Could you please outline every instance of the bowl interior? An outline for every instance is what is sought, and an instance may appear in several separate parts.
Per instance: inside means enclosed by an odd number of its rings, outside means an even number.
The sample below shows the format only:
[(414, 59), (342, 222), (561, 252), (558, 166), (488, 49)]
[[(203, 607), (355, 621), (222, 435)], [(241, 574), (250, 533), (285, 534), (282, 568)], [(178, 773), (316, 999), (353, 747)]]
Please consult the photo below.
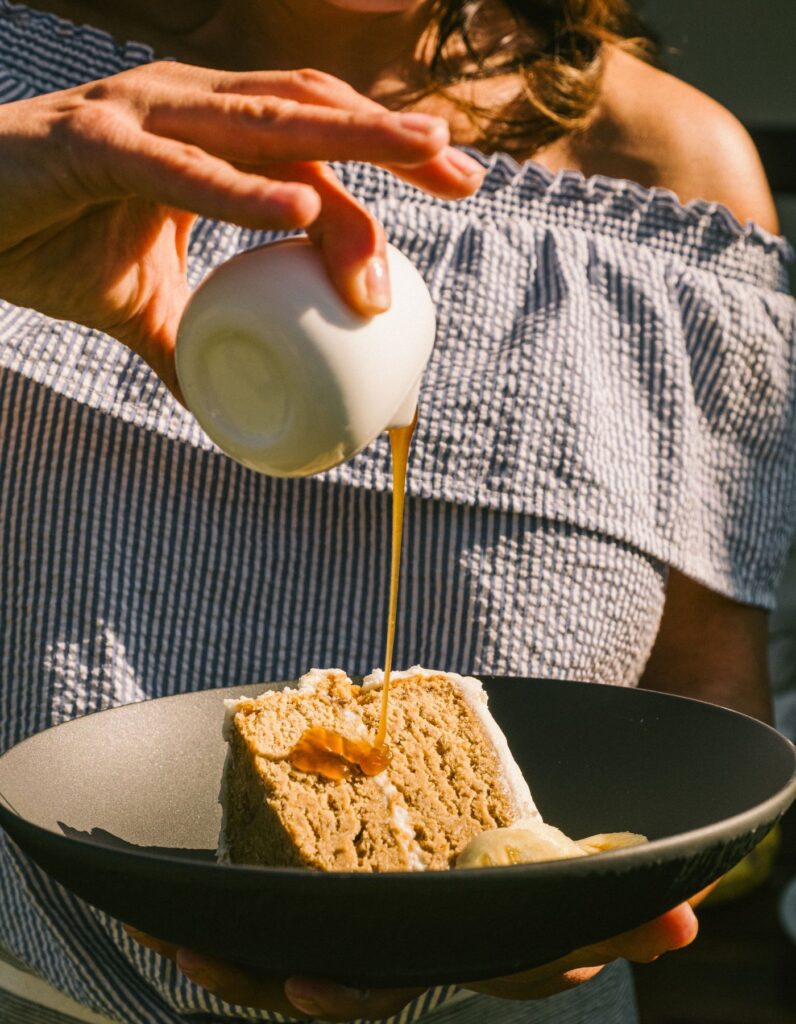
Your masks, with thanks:
[[(633, 830), (656, 840), (718, 823), (758, 806), (788, 782), (793, 772), (792, 748), (764, 725), (714, 706), (655, 694), (575, 683), (487, 678), (490, 710), (503, 729), (544, 818), (575, 837), (601, 831)], [(33, 736), (0, 759), (0, 792), (17, 815), (42, 828), (115, 846), (126, 845), (162, 851), (214, 851), (221, 819), (217, 796), (226, 748), (222, 738), (223, 698), (259, 694), (264, 683), (139, 703), (88, 716)]]

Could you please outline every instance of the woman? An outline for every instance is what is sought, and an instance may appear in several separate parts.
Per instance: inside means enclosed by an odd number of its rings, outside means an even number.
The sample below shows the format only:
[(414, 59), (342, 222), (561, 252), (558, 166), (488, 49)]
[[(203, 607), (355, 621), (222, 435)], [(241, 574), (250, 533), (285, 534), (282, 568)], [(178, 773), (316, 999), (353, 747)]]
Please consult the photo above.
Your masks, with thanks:
[[(621, 0), (430, 2), (419, 0), (228, 0), (114, 5), (45, 0), (39, 12), (0, 0), (0, 169), (3, 485), (3, 747), (54, 722), (116, 703), (255, 678), (291, 678), (315, 663), (366, 671), (380, 661), (384, 623), (388, 458), (382, 442), (324, 478), (287, 482), (260, 478), (220, 457), (178, 402), (172, 340), (189, 290), (213, 264), (279, 230), (303, 228), (321, 248), (335, 285), (356, 310), (373, 314), (389, 305), (382, 227), (424, 272), (437, 304), (441, 330), (425, 380), (410, 476), (403, 597), (396, 659), (470, 671), (558, 676), (677, 690), (768, 717), (764, 623), (793, 523), (793, 304), (783, 291), (783, 244), (760, 163), (740, 125), (711, 101), (646, 63), (642, 29)], [(627, 1022), (635, 1019), (626, 968), (616, 958), (648, 959), (692, 940), (696, 921), (684, 905), (640, 930), (535, 971), (454, 991), (354, 993), (317, 978), (269, 983), (124, 930), (53, 885), (3, 840), (0, 946), (104, 1018), (165, 1024), (196, 1013), (204, 1020), (273, 1019), (272, 1012), (325, 1018)], [(516, 157), (478, 158), (476, 151), (508, 150)], [(151, 63), (157, 52), (180, 63)]]

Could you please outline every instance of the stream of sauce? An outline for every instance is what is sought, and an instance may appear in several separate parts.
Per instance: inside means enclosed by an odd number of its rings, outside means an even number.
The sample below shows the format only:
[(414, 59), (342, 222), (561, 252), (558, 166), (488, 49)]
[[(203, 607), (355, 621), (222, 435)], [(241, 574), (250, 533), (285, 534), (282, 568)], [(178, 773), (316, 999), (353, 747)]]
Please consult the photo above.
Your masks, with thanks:
[(390, 429), (393, 477), (391, 567), (389, 601), (380, 724), (374, 746), (381, 749), (385, 744), (387, 735), (387, 715), (397, 613), (406, 483), (406, 477), (409, 449), (417, 421), (417, 410), (410, 426)]
[(391, 755), (387, 742), (387, 718), (400, 578), (400, 568), (408, 455), (417, 420), (417, 411), (412, 422), (408, 427), (394, 428), (389, 431), (393, 474), (391, 560), (389, 600), (380, 721), (375, 741), (347, 739), (331, 729), (316, 727), (305, 730), (291, 751), (289, 757), (291, 764), (299, 770), (319, 774), (328, 779), (339, 781), (348, 776), (356, 766), (366, 775), (376, 775), (387, 768)]

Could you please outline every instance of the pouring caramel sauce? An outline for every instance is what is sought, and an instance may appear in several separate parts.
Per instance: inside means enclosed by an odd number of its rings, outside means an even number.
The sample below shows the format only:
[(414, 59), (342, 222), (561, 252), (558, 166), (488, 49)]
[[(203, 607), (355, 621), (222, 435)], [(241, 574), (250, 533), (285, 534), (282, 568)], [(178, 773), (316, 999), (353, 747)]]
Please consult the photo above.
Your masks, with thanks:
[(410, 445), (417, 422), (417, 410), (412, 423), (407, 427), (393, 428), (389, 431), (393, 473), (391, 567), (387, 630), (380, 721), (376, 737), (372, 744), (367, 740), (351, 740), (330, 729), (315, 727), (305, 730), (289, 754), (290, 763), (299, 770), (318, 774), (330, 780), (339, 781), (348, 776), (357, 766), (365, 775), (374, 776), (385, 770), (389, 764), (391, 753), (387, 743), (387, 717), (398, 599), (407, 465)]

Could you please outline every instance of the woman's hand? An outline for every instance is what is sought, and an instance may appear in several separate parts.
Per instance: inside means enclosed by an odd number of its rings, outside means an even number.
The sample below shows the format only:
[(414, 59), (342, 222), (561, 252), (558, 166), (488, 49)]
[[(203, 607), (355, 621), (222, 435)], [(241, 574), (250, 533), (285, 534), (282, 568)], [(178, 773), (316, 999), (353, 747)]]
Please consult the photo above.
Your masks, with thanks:
[(322, 251), (333, 282), (351, 307), (367, 316), (388, 308), (389, 298), (382, 228), (343, 188), (323, 161), (352, 159), (377, 163), (437, 196), (456, 199), (474, 192), (483, 176), (479, 164), (449, 147), (446, 122), (425, 115), (391, 113), (332, 76), (313, 71), (228, 73), (166, 62), (141, 67), (94, 83), (0, 107), (0, 298), (108, 332), (139, 353), (178, 395), (173, 355), (176, 330), (189, 293), (185, 275), (188, 235), (197, 214), (257, 229), (305, 229)]
[(664, 953), (687, 946), (696, 938), (698, 927), (697, 919), (689, 903), (684, 903), (648, 923), (615, 937), (578, 950), (552, 963), (507, 977), (478, 982), (464, 986), (475, 991), (507, 999), (523, 1000), (546, 997), (575, 987), (591, 979), (607, 964), (619, 959), (640, 963), (652, 962)]
[[(274, 1011), (291, 1016), (311, 1016), (327, 1021), (348, 1021), (356, 1019), (385, 1019), (395, 1014), (420, 994), (420, 990), (399, 989), (360, 991), (319, 979), (292, 977), (284, 982), (260, 979), (253, 974), (232, 964), (216, 961), (153, 938), (126, 927), (129, 935), (141, 944), (175, 961), (188, 978), (228, 1003)], [(619, 936), (576, 951), (555, 962), (512, 976), (467, 984), (462, 986), (477, 992), (514, 1000), (530, 1000), (546, 997), (575, 987), (595, 976), (605, 964), (620, 958), (636, 962), (650, 962), (666, 952), (686, 946), (696, 937), (697, 919), (687, 902), (649, 923)]]

